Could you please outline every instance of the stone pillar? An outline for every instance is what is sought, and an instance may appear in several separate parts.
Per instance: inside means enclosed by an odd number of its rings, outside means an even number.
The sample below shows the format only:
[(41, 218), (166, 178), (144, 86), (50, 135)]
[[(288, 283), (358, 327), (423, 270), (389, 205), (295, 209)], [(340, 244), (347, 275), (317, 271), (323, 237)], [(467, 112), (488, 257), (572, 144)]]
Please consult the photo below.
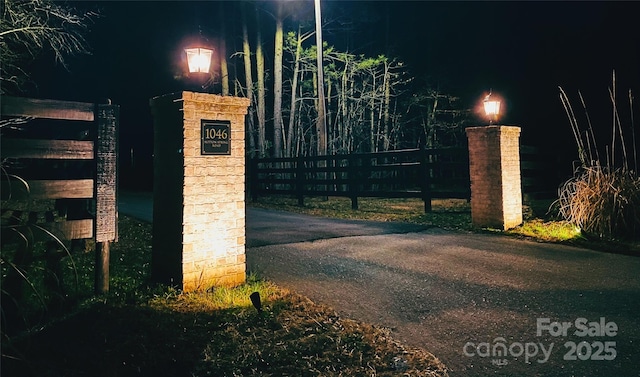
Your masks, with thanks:
[(184, 291), (203, 290), (215, 286), (233, 286), (243, 283), (246, 277), (245, 250), (245, 143), (244, 119), (249, 105), (249, 99), (190, 92), (182, 92), (153, 98), (150, 102), (154, 119), (154, 184), (152, 277), (154, 281), (177, 286)]
[(468, 139), (471, 186), (471, 202), (472, 222), (475, 227), (488, 227), (506, 230), (522, 224), (522, 203), (519, 143), (520, 128), (515, 126), (487, 126), (485, 127), (472, 127), (465, 129)]

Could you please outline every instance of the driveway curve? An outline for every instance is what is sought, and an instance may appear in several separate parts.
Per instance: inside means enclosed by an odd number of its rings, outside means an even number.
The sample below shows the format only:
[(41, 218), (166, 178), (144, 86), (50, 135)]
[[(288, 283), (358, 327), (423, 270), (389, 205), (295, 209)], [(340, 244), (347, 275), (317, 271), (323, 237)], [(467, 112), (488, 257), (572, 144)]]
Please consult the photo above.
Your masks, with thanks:
[[(640, 278), (640, 258), (603, 253), (566, 246), (531, 242), (493, 235), (456, 233), (433, 228), (413, 232), (355, 235), (310, 241), (274, 244), (248, 248), (247, 253), (248, 268), (282, 286), (329, 305), (345, 316), (390, 328), (397, 338), (407, 344), (424, 348), (432, 352), (451, 369), (450, 376), (639, 376), (637, 361), (640, 354)], [(593, 336), (583, 335), (582, 326), (593, 328), (602, 322), (618, 328), (614, 335), (592, 331)], [(566, 333), (557, 333), (555, 325), (569, 322)], [(296, 215), (292, 228), (304, 223), (308, 217)], [(372, 222), (366, 225), (372, 227), (385, 225)], [(326, 227), (331, 227), (332, 221), (327, 219)], [(505, 346), (506, 352), (501, 354), (501, 345)]]

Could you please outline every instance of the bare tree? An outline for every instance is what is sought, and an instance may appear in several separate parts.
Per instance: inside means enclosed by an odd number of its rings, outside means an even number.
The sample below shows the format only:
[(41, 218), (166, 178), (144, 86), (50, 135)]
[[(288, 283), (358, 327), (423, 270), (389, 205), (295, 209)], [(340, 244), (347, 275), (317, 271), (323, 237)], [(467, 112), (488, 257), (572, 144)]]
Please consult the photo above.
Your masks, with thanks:
[(220, 46), (220, 60), (221, 76), (222, 96), (229, 96), (229, 78), (227, 61), (226, 40), (226, 30), (224, 2), (219, 2), (219, 19), (221, 31)]
[(298, 82), (300, 74), (300, 63), (302, 51), (303, 50), (302, 45), (303, 41), (310, 37), (313, 34), (310, 32), (302, 34), (300, 25), (297, 34), (290, 32), (287, 36), (287, 46), (289, 50), (293, 50), (294, 59), (293, 64), (293, 71), (291, 83), (291, 96), (288, 128), (285, 153), (287, 157), (293, 157), (293, 147), (295, 135), (296, 106), (297, 100)]
[(416, 91), (410, 99), (406, 110), (407, 118), (407, 123), (411, 124), (420, 125), (419, 129), (412, 130), (417, 132), (416, 138), (422, 140), (422, 144), (429, 148), (438, 147), (444, 145), (448, 146), (457, 145), (465, 140), (464, 133), (464, 128), (468, 122), (468, 117), (471, 111), (461, 106), (460, 102), (458, 97), (443, 92), (435, 88), (427, 87), (428, 88)]
[(273, 116), (274, 120), (273, 129), (273, 153), (274, 157), (282, 157), (283, 137), (282, 101), (282, 75), (283, 67), (282, 63), (284, 39), (283, 30), (283, 17), (282, 4), (278, 2), (277, 10), (275, 40), (274, 65), (274, 99)]
[(246, 95), (250, 102), (249, 115), (245, 118), (247, 123), (250, 153), (251, 157), (255, 156), (256, 149), (255, 132), (255, 126), (253, 114), (255, 110), (253, 91), (254, 90), (253, 85), (250, 44), (247, 24), (246, 11), (246, 4), (241, 4), (242, 25), (243, 43), (243, 58), (245, 75)]
[[(440, 138), (447, 140), (456, 136), (452, 129), (459, 129), (461, 111), (457, 105), (438, 96), (432, 99), (410, 93), (408, 85), (413, 79), (404, 63), (388, 55), (370, 56), (339, 51), (325, 42), (309, 38), (316, 33), (313, 15), (308, 3), (291, 3), (273, 2), (273, 14), (268, 7), (259, 10), (272, 16), (275, 22), (274, 72), (266, 78), (260, 34), (256, 51), (257, 79), (257, 119), (256, 146), (263, 158), (268, 153), (276, 157), (306, 155), (381, 151), (414, 146), (425, 140), (432, 144)], [(273, 129), (265, 136), (264, 81), (273, 86)], [(297, 32), (284, 30), (297, 21)], [(438, 134), (435, 136), (434, 119), (433, 111), (437, 116)], [(252, 77), (244, 77), (248, 87)], [(243, 53), (248, 56), (248, 44)], [(260, 32), (258, 23), (255, 28)]]
[(318, 115), (316, 123), (317, 137), (317, 151), (318, 155), (327, 155), (327, 133), (326, 120), (325, 97), (324, 93), (323, 56), (322, 22), (320, 0), (314, 0), (315, 18), (316, 45), (317, 79), (318, 107), (317, 109)]
[(262, 39), (261, 32), (260, 17), (258, 9), (256, 7), (256, 28), (257, 32), (256, 51), (257, 86), (257, 107), (258, 129), (258, 139), (259, 157), (265, 157), (266, 153), (266, 112), (265, 95), (266, 97), (265, 88), (265, 69), (264, 54), (262, 48)]
[(22, 64), (26, 61), (32, 60), (44, 51), (53, 51), (55, 60), (59, 63), (65, 65), (65, 57), (75, 54), (88, 53), (89, 49), (83, 34), (86, 31), (89, 21), (98, 14), (91, 12), (78, 12), (74, 9), (60, 3), (49, 0), (0, 0), (0, 79), (2, 84), (0, 92), (11, 91), (21, 91), (23, 84), (29, 80), (29, 74), (22, 69)]

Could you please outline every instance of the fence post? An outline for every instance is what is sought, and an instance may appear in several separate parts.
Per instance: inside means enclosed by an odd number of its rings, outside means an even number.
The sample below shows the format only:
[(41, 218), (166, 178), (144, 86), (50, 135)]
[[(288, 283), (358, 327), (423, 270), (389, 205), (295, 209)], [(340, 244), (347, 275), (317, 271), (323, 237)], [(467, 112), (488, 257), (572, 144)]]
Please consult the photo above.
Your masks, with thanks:
[(298, 202), (298, 206), (304, 206), (304, 182), (305, 178), (304, 165), (304, 160), (302, 155), (298, 155), (296, 162), (296, 168), (295, 172), (296, 176), (296, 194)]
[(431, 173), (428, 160), (428, 154), (426, 149), (424, 145), (420, 145), (420, 171), (422, 175), (421, 183), (422, 198), (424, 202), (424, 210), (426, 214), (432, 212), (431, 193)]
[(351, 204), (352, 210), (358, 210), (358, 195), (357, 197), (358, 190), (358, 186), (357, 167), (355, 162), (356, 158), (354, 155), (350, 154), (347, 159), (348, 167), (348, 182), (349, 188), (348, 190), (350, 194)]
[(117, 241), (117, 220), (118, 216), (117, 207), (117, 144), (118, 140), (117, 129), (119, 106), (108, 103), (96, 105), (96, 123), (97, 129), (95, 147), (96, 175), (94, 187), (94, 196), (96, 203), (95, 228), (96, 253), (95, 276), (95, 282), (94, 289), (96, 294), (103, 294), (109, 292), (109, 273), (110, 241)]
[(95, 256), (95, 276), (94, 289), (95, 293), (99, 295), (108, 293), (109, 289), (109, 274), (110, 242), (106, 241), (104, 242), (96, 243)]

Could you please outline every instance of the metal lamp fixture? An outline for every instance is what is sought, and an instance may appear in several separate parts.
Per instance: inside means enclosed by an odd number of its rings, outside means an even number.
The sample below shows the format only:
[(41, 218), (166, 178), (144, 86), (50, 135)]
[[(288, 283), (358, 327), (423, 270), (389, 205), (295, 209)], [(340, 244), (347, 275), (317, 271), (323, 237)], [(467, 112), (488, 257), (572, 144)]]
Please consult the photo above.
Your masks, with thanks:
[(501, 102), (498, 98), (494, 97), (492, 99), (492, 94), (490, 90), (490, 92), (483, 101), (484, 109), (485, 113), (489, 120), (490, 124), (494, 121), (497, 121), (498, 117), (500, 114), (500, 110)]
[(208, 73), (210, 69), (211, 62), (213, 50), (206, 48), (200, 47), (195, 48), (189, 48), (185, 49), (185, 53), (186, 52), (189, 70), (190, 73)]

